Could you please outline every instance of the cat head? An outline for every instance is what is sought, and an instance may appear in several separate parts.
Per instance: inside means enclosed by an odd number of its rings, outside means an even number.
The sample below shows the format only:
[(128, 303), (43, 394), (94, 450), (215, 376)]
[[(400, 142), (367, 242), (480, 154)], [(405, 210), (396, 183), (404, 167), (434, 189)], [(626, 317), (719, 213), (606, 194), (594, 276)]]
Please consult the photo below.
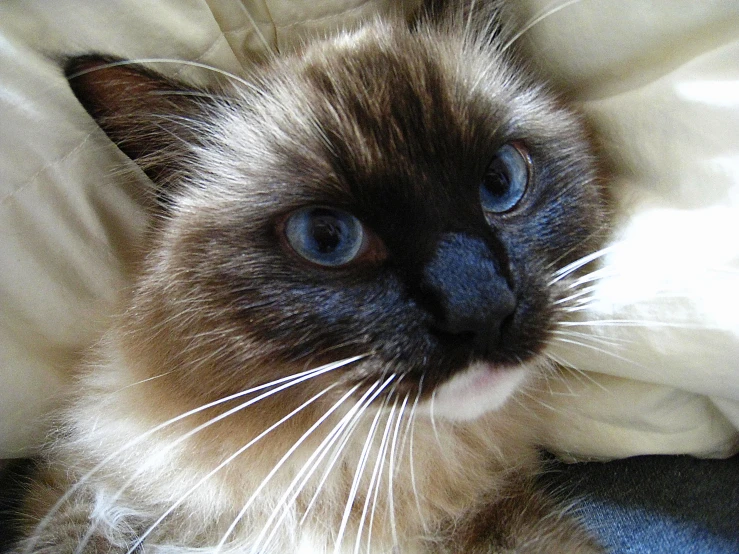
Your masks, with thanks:
[(555, 101), (497, 41), (466, 26), (375, 22), (265, 63), (244, 77), (207, 89), (173, 81), (149, 69), (110, 58), (87, 56), (70, 60), (65, 70), (75, 95), (109, 137), (157, 183), (160, 202), (151, 244), (124, 319), (129, 351), (146, 377), (165, 373), (183, 397), (199, 403), (282, 378), (331, 361), (362, 357), (310, 381), (317, 387), (331, 383), (359, 395), (369, 387), (392, 381), (378, 401), (390, 394), (426, 399), (438, 392), (442, 411), (466, 417), (499, 405), (540, 359), (560, 316), (556, 302), (564, 293), (553, 281), (557, 270), (598, 248), (604, 222), (603, 204), (587, 143), (577, 118)]

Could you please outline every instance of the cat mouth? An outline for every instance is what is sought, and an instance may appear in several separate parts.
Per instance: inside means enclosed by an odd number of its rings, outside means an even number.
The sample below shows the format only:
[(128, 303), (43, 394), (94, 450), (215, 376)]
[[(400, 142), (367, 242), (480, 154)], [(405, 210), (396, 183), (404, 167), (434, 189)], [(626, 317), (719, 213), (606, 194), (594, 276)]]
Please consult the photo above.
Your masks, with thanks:
[(531, 371), (526, 365), (502, 366), (484, 362), (475, 362), (465, 369), (457, 373), (437, 387), (432, 395), (422, 405), (423, 410), (433, 417), (439, 417), (452, 421), (469, 421), (502, 407), (509, 398), (523, 385)]

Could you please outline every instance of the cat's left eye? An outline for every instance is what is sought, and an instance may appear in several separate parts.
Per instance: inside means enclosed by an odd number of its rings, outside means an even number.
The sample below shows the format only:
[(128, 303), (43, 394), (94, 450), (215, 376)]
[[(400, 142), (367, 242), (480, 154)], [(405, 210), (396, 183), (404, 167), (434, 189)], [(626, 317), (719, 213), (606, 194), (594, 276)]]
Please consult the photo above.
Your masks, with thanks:
[(528, 186), (531, 170), (531, 160), (524, 146), (517, 142), (504, 144), (496, 153), (488, 167), (484, 179), (480, 186), (480, 202), (484, 211), (490, 213), (504, 213), (514, 208), (522, 199)]
[(362, 224), (356, 217), (349, 213), (341, 210), (325, 207), (318, 207), (314, 206), (301, 209), (294, 212), (287, 217), (284, 224), (284, 236), (294, 252), (310, 262), (327, 267), (339, 267), (350, 263), (359, 257), (363, 252), (366, 242), (365, 230)]

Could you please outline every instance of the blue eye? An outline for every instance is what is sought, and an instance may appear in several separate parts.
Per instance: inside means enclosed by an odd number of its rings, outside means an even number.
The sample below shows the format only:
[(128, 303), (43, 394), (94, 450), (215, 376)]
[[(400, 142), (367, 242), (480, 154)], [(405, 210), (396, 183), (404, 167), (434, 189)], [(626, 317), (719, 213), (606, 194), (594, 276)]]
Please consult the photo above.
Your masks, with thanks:
[(291, 214), (285, 222), (284, 233), (289, 244), (295, 252), (307, 260), (319, 265), (330, 267), (337, 267), (345, 265), (351, 262), (361, 253), (365, 237), (363, 226), (357, 218), (346, 212), (335, 209), (323, 207), (307, 207), (299, 210)]
[(487, 212), (498, 213), (506, 212), (515, 207), (524, 196), (530, 176), (530, 161), (522, 146), (507, 143), (498, 150), (488, 168), (484, 179), (480, 187), (480, 200), (483, 210)]

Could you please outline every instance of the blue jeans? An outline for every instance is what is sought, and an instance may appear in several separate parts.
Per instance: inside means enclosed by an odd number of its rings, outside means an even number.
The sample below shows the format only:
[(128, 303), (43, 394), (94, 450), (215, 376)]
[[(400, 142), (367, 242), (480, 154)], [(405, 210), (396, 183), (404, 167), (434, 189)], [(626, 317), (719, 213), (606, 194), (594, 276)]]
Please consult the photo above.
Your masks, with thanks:
[(552, 472), (544, 477), (547, 484), (565, 493), (567, 497), (580, 500), (578, 511), (586, 524), (612, 554), (739, 554), (739, 456), (724, 460), (700, 460), (685, 456), (646, 456), (605, 463), (594, 463), (567, 465), (554, 463)]

